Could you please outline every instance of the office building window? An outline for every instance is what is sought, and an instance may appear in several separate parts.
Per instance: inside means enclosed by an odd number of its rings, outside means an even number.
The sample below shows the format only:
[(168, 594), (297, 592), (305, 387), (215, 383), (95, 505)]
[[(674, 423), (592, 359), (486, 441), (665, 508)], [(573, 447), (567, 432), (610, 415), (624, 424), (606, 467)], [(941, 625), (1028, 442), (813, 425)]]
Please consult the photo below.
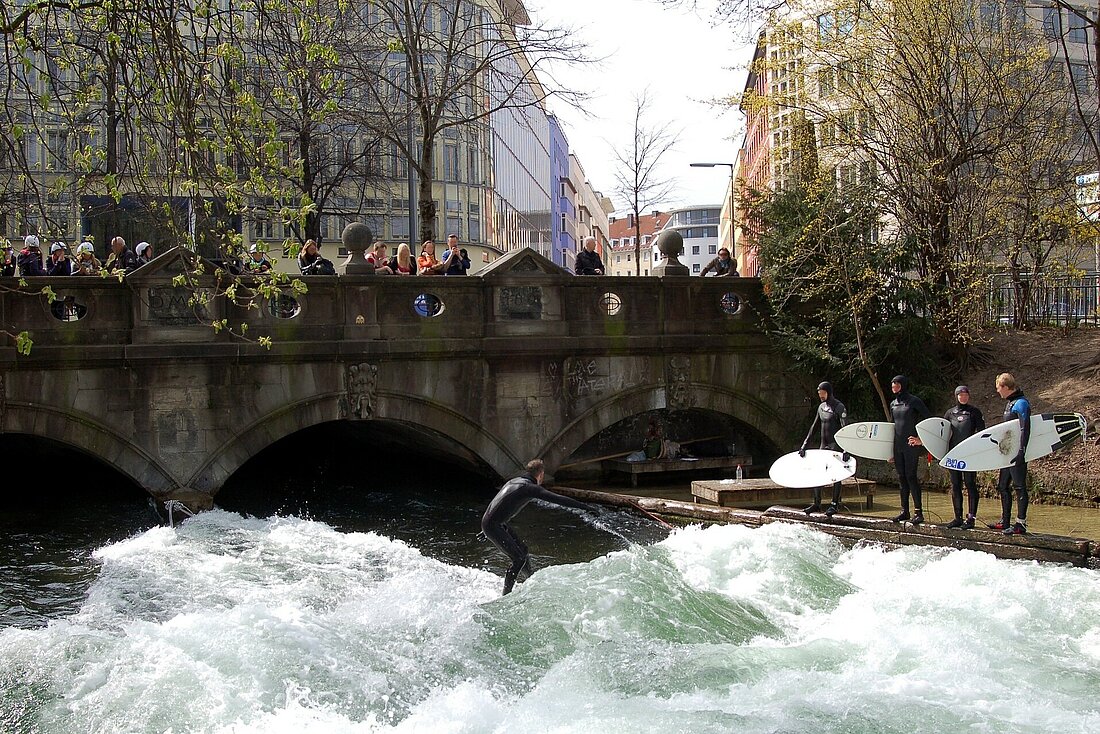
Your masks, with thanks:
[(692, 248), (692, 255), (699, 255), (701, 251), (701, 247), (698, 245), (693, 245)]
[(701, 265), (698, 263), (693, 263), (692, 268), (692, 272), (695, 273), (699, 273), (701, 270)]
[(1062, 29), (1061, 22), (1060, 7), (1044, 7), (1043, 26), (1043, 32), (1048, 39), (1056, 39), (1061, 37)]
[(711, 244), (708, 248), (709, 254), (716, 254), (717, 252), (717, 245), (715, 244)]
[(1069, 32), (1068, 41), (1076, 43), (1087, 43), (1088, 37), (1086, 20), (1074, 13), (1069, 13), (1068, 18)]

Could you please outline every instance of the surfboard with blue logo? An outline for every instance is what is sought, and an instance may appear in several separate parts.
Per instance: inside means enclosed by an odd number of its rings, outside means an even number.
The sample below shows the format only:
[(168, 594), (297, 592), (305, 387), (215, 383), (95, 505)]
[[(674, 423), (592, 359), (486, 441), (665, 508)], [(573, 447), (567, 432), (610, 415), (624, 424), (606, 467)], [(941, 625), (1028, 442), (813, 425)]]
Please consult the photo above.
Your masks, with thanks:
[[(1019, 420), (1011, 420), (996, 425), (971, 436), (950, 450), (939, 462), (945, 468), (961, 471), (991, 471), (1009, 467), (1019, 451), (1021, 436)], [(1031, 434), (1025, 452), (1025, 461), (1029, 462), (1047, 455), (1068, 445), (1083, 435), (1087, 425), (1085, 417), (1078, 413), (1045, 413), (1031, 417)]]

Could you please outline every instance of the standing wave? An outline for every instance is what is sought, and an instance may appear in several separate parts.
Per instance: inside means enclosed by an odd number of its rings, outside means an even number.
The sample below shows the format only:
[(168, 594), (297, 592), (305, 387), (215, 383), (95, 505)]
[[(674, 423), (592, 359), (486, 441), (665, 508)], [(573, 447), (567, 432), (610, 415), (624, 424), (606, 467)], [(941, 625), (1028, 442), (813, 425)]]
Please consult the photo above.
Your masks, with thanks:
[(544, 568), (508, 597), (499, 598), (500, 578), (485, 570), (444, 564), (399, 541), (368, 533), (340, 533), (321, 523), (292, 518), (249, 519), (214, 510), (173, 529), (157, 528), (96, 551), (101, 571), (79, 613), (39, 629), (0, 629), (0, 730), (7, 732), (190, 732), (292, 734), (311, 732), (1093, 732), (1100, 730), (1100, 577), (1096, 571), (998, 560), (976, 552), (866, 546), (846, 549), (828, 536), (798, 525), (689, 527), (652, 546), (632, 546), (585, 563)]

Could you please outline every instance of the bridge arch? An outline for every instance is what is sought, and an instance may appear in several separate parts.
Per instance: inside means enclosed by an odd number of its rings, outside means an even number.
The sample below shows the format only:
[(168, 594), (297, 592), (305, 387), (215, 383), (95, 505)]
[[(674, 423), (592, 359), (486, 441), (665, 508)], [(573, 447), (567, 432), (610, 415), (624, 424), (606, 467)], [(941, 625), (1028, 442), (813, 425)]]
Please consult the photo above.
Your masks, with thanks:
[[(271, 412), (238, 431), (235, 437), (210, 456), (188, 481), (188, 486), (213, 496), (232, 475), (250, 459), (279, 440), (305, 429), (334, 421), (347, 420), (341, 411), (341, 402), (347, 394), (342, 391), (335, 391), (306, 398)], [(374, 402), (371, 420), (397, 422), (452, 440), (468, 454), (471, 459), (501, 476), (511, 473), (521, 464), (504, 442), (484, 429), (477, 421), (424, 398), (412, 395), (380, 391)]]
[[(669, 408), (665, 385), (650, 385), (623, 391), (594, 406), (571, 422), (545, 444), (540, 454), (551, 471), (567, 461), (584, 443), (602, 431), (630, 417), (650, 411)], [(680, 401), (684, 409), (703, 409), (729, 416), (746, 425), (769, 443), (775, 451), (787, 441), (789, 430), (781, 414), (765, 402), (744, 393), (701, 383), (688, 383), (682, 386), (686, 391)]]
[(49, 405), (8, 401), (4, 407), (4, 433), (28, 435), (51, 440), (66, 445), (97, 458), (149, 492), (153, 497), (166, 497), (180, 488), (172, 474), (159, 460), (128, 437), (85, 414), (64, 410)]

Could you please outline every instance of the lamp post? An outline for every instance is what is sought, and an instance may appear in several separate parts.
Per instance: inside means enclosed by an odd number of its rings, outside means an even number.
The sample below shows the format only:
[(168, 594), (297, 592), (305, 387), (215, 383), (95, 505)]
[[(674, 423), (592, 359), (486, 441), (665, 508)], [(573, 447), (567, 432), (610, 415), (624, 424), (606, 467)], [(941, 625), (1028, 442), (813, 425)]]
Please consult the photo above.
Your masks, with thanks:
[(737, 251), (735, 235), (736, 231), (734, 214), (735, 208), (735, 163), (707, 162), (690, 163), (691, 167), (711, 168), (719, 166), (724, 166), (729, 167), (730, 171), (730, 241), (731, 257), (736, 263), (737, 255)]

